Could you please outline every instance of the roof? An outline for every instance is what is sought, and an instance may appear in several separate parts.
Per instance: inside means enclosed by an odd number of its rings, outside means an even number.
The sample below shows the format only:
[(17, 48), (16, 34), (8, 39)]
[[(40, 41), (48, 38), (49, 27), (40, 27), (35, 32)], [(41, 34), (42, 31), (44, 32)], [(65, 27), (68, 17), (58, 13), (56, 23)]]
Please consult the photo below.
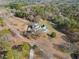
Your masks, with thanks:
[[(37, 32), (35, 31), (47, 32), (48, 30), (47, 26), (38, 24), (39, 23), (32, 23), (30, 28), (32, 29), (30, 30)], [(29, 29), (29, 28), (28, 27), (28, 29)]]

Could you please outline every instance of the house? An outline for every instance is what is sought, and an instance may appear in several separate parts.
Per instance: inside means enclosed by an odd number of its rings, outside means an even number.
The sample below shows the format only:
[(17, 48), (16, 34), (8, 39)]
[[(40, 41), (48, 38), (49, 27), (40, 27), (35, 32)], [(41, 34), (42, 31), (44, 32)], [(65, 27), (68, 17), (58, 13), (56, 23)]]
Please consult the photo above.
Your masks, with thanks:
[(33, 23), (28, 27), (28, 31), (35, 32), (46, 32), (44, 33), (48, 32), (48, 30), (47, 26), (38, 24), (39, 23)]

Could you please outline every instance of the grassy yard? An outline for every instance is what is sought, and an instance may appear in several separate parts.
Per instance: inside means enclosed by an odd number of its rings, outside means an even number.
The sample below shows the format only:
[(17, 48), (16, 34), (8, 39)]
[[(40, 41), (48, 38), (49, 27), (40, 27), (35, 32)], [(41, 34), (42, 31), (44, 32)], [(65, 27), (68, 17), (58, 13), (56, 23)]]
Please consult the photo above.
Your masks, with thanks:
[(42, 20), (39, 21), (39, 24), (43, 25), (42, 24), (46, 25), (48, 29), (48, 33), (51, 33), (55, 31), (55, 30), (49, 21), (45, 20), (40, 19)]

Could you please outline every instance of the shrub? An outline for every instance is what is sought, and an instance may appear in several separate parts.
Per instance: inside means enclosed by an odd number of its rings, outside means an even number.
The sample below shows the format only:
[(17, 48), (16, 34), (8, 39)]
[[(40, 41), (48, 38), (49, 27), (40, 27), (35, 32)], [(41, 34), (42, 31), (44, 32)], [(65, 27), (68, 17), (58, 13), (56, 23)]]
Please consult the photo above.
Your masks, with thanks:
[(13, 3), (8, 6), (12, 9), (20, 10), (23, 5), (24, 7), (24, 4), (20, 3)]
[(56, 37), (56, 33), (54, 32), (52, 32), (50, 36), (53, 38)]
[(16, 13), (15, 11), (15, 16), (17, 17), (24, 18), (25, 17), (26, 18), (29, 14), (26, 13), (21, 11), (17, 11)]
[(22, 50), (23, 48), (23, 53), (24, 57), (28, 57), (29, 55), (30, 49), (30, 45), (26, 43), (23, 43), (23, 47)]
[(4, 23), (2, 18), (0, 18), (0, 25), (3, 25)]
[(12, 33), (7, 29), (2, 29), (4, 30), (0, 31), (0, 37), (2, 37), (2, 36)]
[(38, 47), (35, 45), (31, 47), (34, 49)]

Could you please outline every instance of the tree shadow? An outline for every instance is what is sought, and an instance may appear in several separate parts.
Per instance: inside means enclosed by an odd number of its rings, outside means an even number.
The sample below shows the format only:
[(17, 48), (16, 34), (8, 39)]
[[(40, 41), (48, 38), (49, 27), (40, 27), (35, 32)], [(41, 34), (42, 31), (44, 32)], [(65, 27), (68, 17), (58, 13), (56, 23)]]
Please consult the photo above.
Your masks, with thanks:
[(75, 49), (73, 44), (72, 46), (72, 44), (67, 42), (67, 43), (55, 44), (53, 44), (55, 49), (58, 50), (60, 50), (62, 52), (67, 52), (65, 53), (69, 52), (67, 53), (71, 52), (70, 53), (74, 51)]
[(74, 43), (79, 42), (79, 33), (78, 35), (73, 33), (70, 33), (64, 36), (62, 36), (63, 40), (67, 41), (65, 42)]
[(69, 38), (67, 37), (69, 36), (62, 36), (62, 39), (66, 41), (67, 42), (71, 42)]
[(12, 48), (12, 49), (20, 51), (22, 51), (22, 45), (14, 45)]
[(64, 45), (60, 44), (61, 45), (55, 44), (53, 44), (55, 49), (57, 50), (61, 50), (60, 51), (64, 48)]
[(71, 56), (72, 59), (78, 59), (79, 54), (72, 53)]

